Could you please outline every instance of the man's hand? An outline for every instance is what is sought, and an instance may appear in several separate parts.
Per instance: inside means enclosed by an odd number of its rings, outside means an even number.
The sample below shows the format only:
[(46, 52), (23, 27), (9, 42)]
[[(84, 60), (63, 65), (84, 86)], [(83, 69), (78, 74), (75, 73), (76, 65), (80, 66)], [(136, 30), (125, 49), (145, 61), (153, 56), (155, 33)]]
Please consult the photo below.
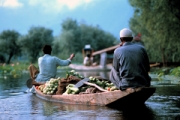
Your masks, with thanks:
[(118, 45), (123, 46), (123, 42), (122, 42)]
[(73, 54), (71, 54), (69, 59), (72, 60), (75, 56), (74, 52)]

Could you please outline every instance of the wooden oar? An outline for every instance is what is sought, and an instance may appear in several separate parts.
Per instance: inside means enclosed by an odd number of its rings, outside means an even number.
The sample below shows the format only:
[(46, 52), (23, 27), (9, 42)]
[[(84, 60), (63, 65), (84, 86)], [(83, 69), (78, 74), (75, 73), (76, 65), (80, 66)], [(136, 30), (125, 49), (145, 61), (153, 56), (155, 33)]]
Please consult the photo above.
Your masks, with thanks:
[(28, 88), (32, 88), (33, 84), (32, 83), (33, 80), (30, 78), (26, 81), (26, 85)]
[(93, 83), (87, 82), (82, 82), (85, 84), (91, 86), (93, 86), (100, 90), (100, 91), (107, 92), (109, 90), (106, 90), (97, 85)]
[(86, 81), (89, 81), (89, 78), (85, 78), (81, 80), (77, 83), (76, 83), (75, 87), (79, 87), (78, 88), (85, 84), (91, 86), (95, 87), (101, 91), (106, 92), (108, 91), (95, 84), (88, 82)]

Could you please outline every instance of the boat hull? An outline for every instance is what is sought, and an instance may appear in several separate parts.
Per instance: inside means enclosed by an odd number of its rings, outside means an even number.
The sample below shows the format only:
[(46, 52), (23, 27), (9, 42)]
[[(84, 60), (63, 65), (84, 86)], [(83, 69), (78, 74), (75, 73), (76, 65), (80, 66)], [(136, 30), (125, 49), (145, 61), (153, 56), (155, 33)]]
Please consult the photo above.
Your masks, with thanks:
[(67, 95), (46, 95), (44, 94), (40, 91), (36, 89), (36, 96), (42, 99), (53, 102), (58, 102), (70, 104), (78, 104), (89, 105), (104, 106), (121, 107), (129, 105), (134, 105), (134, 104), (138, 105), (140, 104), (144, 104), (147, 99), (151, 96), (152, 96), (156, 89), (152, 87), (150, 87), (148, 88), (128, 89), (125, 91), (116, 90), (114, 91), (97, 93), (89, 94), (85, 94)]
[[(76, 64), (71, 64), (68, 66), (72, 69), (79, 71), (110, 71), (112, 68), (112, 64), (108, 64), (104, 67), (99, 65), (95, 66), (87, 66)], [(156, 63), (154, 64), (150, 64), (150, 67), (156, 67), (160, 66), (160, 63)]]
[(74, 64), (70, 64), (69, 67), (72, 69), (79, 71), (110, 71), (112, 67), (112, 65), (110, 64), (106, 65), (106, 67), (103, 67), (99, 65), (95, 66), (87, 66)]

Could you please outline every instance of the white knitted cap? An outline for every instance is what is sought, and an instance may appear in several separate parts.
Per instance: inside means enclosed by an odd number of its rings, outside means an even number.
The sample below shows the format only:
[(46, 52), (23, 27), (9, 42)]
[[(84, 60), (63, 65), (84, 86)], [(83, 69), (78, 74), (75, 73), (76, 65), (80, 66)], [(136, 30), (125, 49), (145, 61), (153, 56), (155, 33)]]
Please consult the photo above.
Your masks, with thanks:
[(130, 29), (126, 28), (125, 28), (121, 30), (120, 33), (120, 37), (132, 37), (132, 31)]

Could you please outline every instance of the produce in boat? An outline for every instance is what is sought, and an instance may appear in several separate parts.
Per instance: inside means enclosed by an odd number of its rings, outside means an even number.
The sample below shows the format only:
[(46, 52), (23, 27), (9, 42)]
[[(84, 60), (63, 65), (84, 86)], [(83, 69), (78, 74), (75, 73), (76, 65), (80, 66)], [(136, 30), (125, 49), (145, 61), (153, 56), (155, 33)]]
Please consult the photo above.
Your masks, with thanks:
[(69, 78), (67, 77), (71, 75), (76, 76), (80, 78), (83, 78), (83, 76), (79, 74), (79, 73), (74, 70), (70, 70), (72, 71), (68, 71), (66, 74), (66, 78)]
[(59, 80), (60, 80), (60, 77), (56, 78), (52, 78), (48, 81), (45, 81), (47, 82), (43, 85), (40, 85), (38, 88), (39, 90), (45, 94), (50, 95), (51, 95), (55, 93), (57, 89)]
[(95, 77), (91, 76), (89, 77), (90, 81), (88, 82), (94, 83), (99, 86), (103, 88), (104, 89), (108, 90), (109, 91), (113, 91), (118, 89), (112, 82), (107, 80), (102, 80), (104, 79), (101, 80)]
[(79, 88), (75, 87), (75, 85), (73, 84), (69, 84), (66, 88), (65, 94), (64, 92), (63, 95), (71, 94), (75, 94), (79, 92)]
[[(43, 94), (51, 95), (55, 95), (57, 90), (58, 90), (58, 86), (64, 78), (57, 77), (59, 78), (52, 78), (48, 81), (46, 81), (46, 83), (44, 85), (36, 86), (36, 89), (40, 90)], [(106, 90), (111, 91), (118, 90), (118, 89), (112, 82), (107, 80), (101, 79), (95, 78), (97, 77), (90, 76), (88, 82), (91, 83), (95, 84), (100, 87)], [(68, 85), (67, 83), (66, 90), (62, 95), (78, 94), (82, 92), (84, 92), (89, 88), (93, 86), (85, 85), (84, 85), (78, 88), (76, 86), (75, 88), (75, 84), (69, 83)], [(70, 77), (70, 75), (72, 79), (72, 76), (75, 76), (81, 79), (85, 77), (82, 76), (77, 72), (75, 70), (71, 70), (66, 73), (66, 78)]]

